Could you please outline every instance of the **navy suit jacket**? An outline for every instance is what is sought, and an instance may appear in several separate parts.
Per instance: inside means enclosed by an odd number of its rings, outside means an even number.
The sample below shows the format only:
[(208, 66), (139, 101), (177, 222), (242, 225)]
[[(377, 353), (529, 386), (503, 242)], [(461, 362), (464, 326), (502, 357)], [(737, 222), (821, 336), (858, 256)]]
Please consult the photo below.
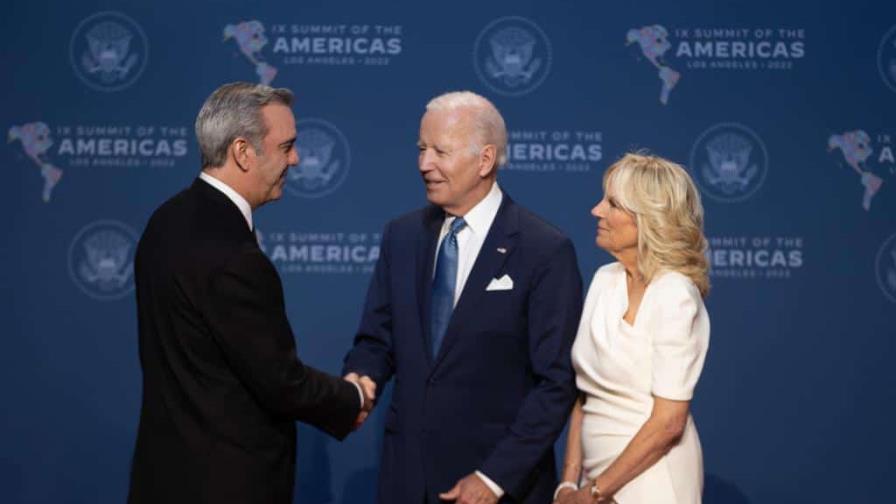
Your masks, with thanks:
[[(479, 469), (507, 492), (502, 502), (549, 503), (556, 483), (553, 443), (562, 430), (576, 394), (570, 351), (581, 313), (581, 279), (572, 242), (560, 232), (505, 196), (458, 300), (438, 354), (432, 358), (429, 314), (434, 260), (444, 211), (432, 205), (389, 222), (383, 234), (381, 253), (368, 292), (362, 319), (353, 347), (345, 359), (345, 370), (372, 377), (380, 390), (394, 377), (393, 399), (388, 407), (379, 480), (378, 501), (390, 504), (438, 502), (437, 494), (450, 490), (459, 479)], [(512, 290), (486, 291), (489, 282), (506, 274), (514, 281)]]

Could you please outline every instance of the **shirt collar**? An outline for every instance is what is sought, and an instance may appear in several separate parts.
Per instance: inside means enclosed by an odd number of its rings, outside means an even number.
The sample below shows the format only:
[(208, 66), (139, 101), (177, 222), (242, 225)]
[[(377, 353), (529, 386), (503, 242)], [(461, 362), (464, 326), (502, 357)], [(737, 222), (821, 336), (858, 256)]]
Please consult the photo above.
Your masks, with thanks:
[(199, 174), (199, 178), (218, 190), (230, 199), (237, 207), (242, 214), (248, 225), (251, 231), (253, 228), (252, 213), (250, 204), (237, 192), (225, 183), (204, 171)]
[[(463, 217), (467, 226), (475, 235), (484, 237), (487, 233), (496, 216), (504, 195), (495, 181), (488, 194), (468, 212)], [(451, 216), (445, 220), (445, 225), (449, 225), (455, 217)]]

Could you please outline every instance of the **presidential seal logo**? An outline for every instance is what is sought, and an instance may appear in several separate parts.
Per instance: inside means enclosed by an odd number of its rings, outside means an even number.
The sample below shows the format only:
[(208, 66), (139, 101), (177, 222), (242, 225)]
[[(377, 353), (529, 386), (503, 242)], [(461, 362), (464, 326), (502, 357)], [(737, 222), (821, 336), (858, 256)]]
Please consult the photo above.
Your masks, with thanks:
[(692, 147), (690, 158), (690, 169), (703, 194), (721, 202), (738, 202), (746, 200), (756, 192), (763, 183), (768, 170), (768, 156), (765, 146), (757, 134), (745, 126), (735, 123), (719, 123), (702, 133)]
[(139, 77), (145, 68), (148, 60), (149, 48), (147, 37), (140, 26), (131, 18), (118, 12), (106, 11), (94, 14), (80, 22), (73, 33), (69, 46), (70, 60), (75, 73), (82, 82), (92, 89), (109, 92), (122, 90), (133, 84)]
[(234, 39), (241, 53), (254, 68), (261, 84), (270, 85), (277, 73), (277, 69), (263, 60), (261, 51), (268, 43), (268, 39), (265, 34), (265, 27), (260, 21), (251, 20), (225, 26), (223, 34), (225, 40)]
[(885, 296), (891, 301), (896, 303), (896, 233), (886, 240), (877, 253), (875, 264), (876, 275), (878, 284)]
[(319, 119), (304, 119), (297, 122), (297, 130), (296, 145), (300, 159), (299, 165), (287, 171), (287, 190), (294, 195), (306, 198), (316, 198), (325, 196), (335, 191), (346, 180), (350, 166), (350, 151), (348, 142), (340, 130), (327, 121)]
[(506, 96), (522, 96), (536, 89), (545, 79), (551, 70), (552, 50), (550, 42), (546, 35), (534, 22), (522, 17), (511, 16), (500, 18), (491, 22), (479, 33), (474, 44), (473, 59), (475, 71), (484, 84), (497, 93)]
[(86, 226), (77, 233), (70, 246), (68, 256), (69, 272), (74, 283), (91, 298), (104, 301), (119, 299), (127, 295), (134, 289), (133, 264), (137, 235), (131, 228), (120, 222), (112, 220), (100, 220)]
[(50, 201), (52, 190), (61, 179), (63, 171), (52, 164), (47, 157), (47, 153), (53, 143), (49, 126), (42, 122), (32, 122), (21, 125), (13, 126), (8, 131), (8, 142), (19, 141), (24, 153), (39, 171), (44, 181), (42, 192), (42, 199), (45, 203)]
[(896, 24), (884, 35), (879, 47), (877, 57), (879, 72), (885, 84), (896, 93)]

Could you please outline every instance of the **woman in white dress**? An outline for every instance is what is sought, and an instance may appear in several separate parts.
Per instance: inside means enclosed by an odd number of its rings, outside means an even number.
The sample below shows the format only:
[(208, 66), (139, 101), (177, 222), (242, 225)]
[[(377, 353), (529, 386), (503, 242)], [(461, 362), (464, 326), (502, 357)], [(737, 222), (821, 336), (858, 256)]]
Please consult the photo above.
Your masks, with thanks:
[(703, 475), (701, 446), (688, 406), (705, 360), (709, 336), (709, 319), (702, 299), (708, 293), (706, 242), (703, 232), (703, 211), (697, 189), (683, 167), (656, 156), (628, 154), (609, 168), (604, 177), (604, 197), (591, 212), (598, 220), (596, 243), (615, 257), (618, 261), (599, 268), (590, 285), (572, 354), (580, 396), (571, 415), (563, 477), (554, 498), (560, 503), (689, 504), (701, 502)]

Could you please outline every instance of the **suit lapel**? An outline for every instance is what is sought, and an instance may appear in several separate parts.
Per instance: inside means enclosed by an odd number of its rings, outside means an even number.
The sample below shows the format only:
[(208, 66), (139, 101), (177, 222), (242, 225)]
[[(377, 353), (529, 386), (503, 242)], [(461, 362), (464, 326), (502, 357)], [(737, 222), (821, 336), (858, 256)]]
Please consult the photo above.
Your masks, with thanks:
[(416, 259), (417, 273), (417, 296), (420, 318), (422, 341), (424, 354), (428, 364), (432, 365), (431, 347), (432, 349), (430, 319), (433, 269), (436, 250), (441, 225), (444, 219), (444, 212), (436, 206), (429, 206), (424, 213), (423, 222), (424, 231), (418, 238)]
[(507, 258), (513, 253), (518, 233), (518, 224), (517, 207), (505, 192), (501, 205), (471, 270), (447, 328), (442, 344), (434, 363), (434, 368), (438, 366), (446, 354), (466, 330), (465, 324), (472, 316), (489, 283), (501, 273)]

